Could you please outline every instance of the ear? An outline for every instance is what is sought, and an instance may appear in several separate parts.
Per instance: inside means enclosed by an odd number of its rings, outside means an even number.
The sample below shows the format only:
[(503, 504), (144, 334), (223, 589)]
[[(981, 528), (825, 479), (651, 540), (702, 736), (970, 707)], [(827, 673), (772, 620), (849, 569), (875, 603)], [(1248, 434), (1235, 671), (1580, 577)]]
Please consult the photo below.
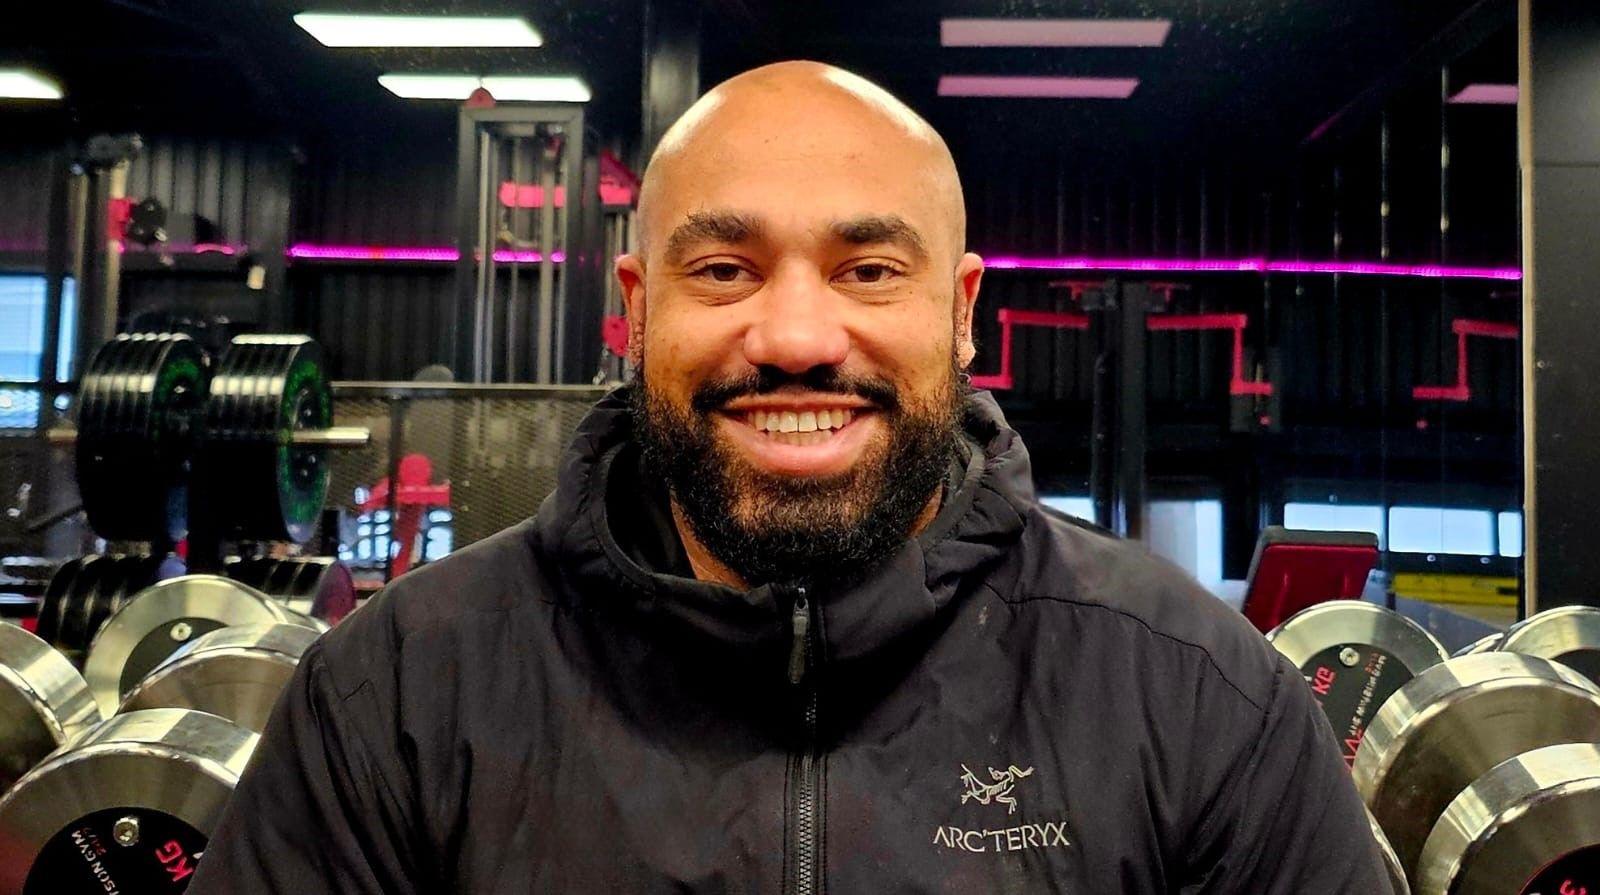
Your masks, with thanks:
[(953, 310), (955, 330), (957, 362), (962, 370), (966, 370), (973, 361), (976, 351), (973, 335), (975, 307), (984, 270), (984, 263), (981, 257), (972, 253), (965, 253), (956, 267), (956, 291)]
[(646, 313), (646, 293), (643, 261), (638, 255), (626, 254), (617, 258), (614, 264), (614, 273), (621, 287), (629, 335), (627, 352), (629, 361), (634, 367), (641, 366), (642, 359)]

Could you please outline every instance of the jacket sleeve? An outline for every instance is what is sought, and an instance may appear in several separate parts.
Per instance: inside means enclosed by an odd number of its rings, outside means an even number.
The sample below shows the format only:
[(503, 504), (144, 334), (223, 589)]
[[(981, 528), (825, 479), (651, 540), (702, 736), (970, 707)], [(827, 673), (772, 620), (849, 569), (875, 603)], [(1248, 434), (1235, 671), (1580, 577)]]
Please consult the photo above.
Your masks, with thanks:
[(1194, 845), (1185, 893), (1212, 895), (1372, 895), (1393, 892), (1359, 796), (1338, 749), (1331, 728), (1299, 672), (1279, 656), (1270, 700), (1257, 738), (1243, 754)]
[(407, 845), (413, 830), (405, 791), (394, 786), (404, 780), (404, 766), (395, 758), (385, 759), (368, 745), (380, 737), (362, 737), (361, 729), (378, 719), (371, 683), (363, 683), (341, 696), (325, 664), (319, 642), (306, 652), (274, 710), (265, 731), (201, 859), (189, 894), (267, 895), (302, 895), (314, 892), (405, 895), (425, 885), (412, 872), (417, 851)]

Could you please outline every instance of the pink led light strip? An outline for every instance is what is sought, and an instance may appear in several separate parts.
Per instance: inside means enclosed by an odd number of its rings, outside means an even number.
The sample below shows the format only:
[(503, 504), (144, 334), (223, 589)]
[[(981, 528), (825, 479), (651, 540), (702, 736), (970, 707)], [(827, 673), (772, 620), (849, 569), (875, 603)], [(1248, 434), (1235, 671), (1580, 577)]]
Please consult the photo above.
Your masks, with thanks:
[[(1002, 270), (1091, 271), (1139, 273), (1186, 273), (1213, 272), (1364, 275), (1440, 279), (1476, 279), (1516, 281), (1523, 277), (1520, 268), (1326, 261), (1271, 261), (1263, 258), (1203, 259), (1058, 257), (1036, 257), (997, 255), (985, 258), (987, 267)], [(454, 263), (460, 256), (454, 247), (355, 245), (296, 243), (286, 251), (290, 259), (308, 261), (355, 261), (433, 263)], [(539, 252), (501, 249), (493, 253), (496, 262), (537, 263), (542, 259)], [(245, 247), (206, 245), (193, 247), (200, 252), (244, 253)], [(565, 262), (565, 252), (552, 253), (554, 263)]]
[(1368, 275), (1445, 279), (1521, 280), (1521, 268), (1401, 264), (1365, 262), (1321, 261), (1272, 261), (1262, 258), (1223, 259), (1097, 258), (1083, 256), (1065, 257), (1028, 257), (1001, 255), (984, 258), (987, 267), (999, 269), (1042, 270), (1058, 271), (1069, 270), (1134, 272), (1237, 272)]
[[(298, 243), (286, 250), (289, 258), (299, 260), (415, 262), (453, 263), (460, 259), (458, 249), (447, 247), (416, 247), (329, 245)], [(533, 251), (500, 249), (493, 253), (494, 260), (503, 263), (539, 263), (542, 259), (541, 254)], [(552, 252), (551, 259), (555, 264), (565, 262), (565, 252)]]

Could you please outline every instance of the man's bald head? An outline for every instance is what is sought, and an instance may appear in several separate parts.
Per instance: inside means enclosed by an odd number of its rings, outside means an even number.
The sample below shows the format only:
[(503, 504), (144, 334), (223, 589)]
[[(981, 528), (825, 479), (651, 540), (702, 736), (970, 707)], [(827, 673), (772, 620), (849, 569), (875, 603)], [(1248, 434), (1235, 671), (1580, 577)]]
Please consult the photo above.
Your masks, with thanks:
[(698, 100), (664, 135), (646, 168), (639, 203), (641, 253), (649, 258), (663, 229), (671, 229), (686, 196), (692, 206), (698, 185), (728, 166), (758, 162), (765, 153), (774, 160), (796, 151), (805, 152), (816, 167), (864, 163), (869, 160), (888, 162), (936, 204), (928, 210), (938, 219), (939, 231), (950, 239), (948, 258), (959, 258), (965, 243), (964, 200), (954, 161), (944, 141), (927, 122), (889, 92), (862, 77), (836, 67), (810, 61), (791, 61), (764, 66), (741, 74), (718, 85)]

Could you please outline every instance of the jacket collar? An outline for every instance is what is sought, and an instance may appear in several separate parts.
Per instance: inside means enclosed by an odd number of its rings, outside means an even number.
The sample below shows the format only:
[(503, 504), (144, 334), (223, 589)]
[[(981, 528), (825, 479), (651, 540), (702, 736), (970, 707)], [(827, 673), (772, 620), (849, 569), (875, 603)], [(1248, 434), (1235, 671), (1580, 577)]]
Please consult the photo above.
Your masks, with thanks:
[[(618, 543), (614, 506), (605, 499), (622, 463), (631, 462), (632, 430), (625, 385), (603, 398), (579, 426), (561, 467), (558, 486), (534, 519), (532, 537), (540, 559), (557, 564), (568, 585), (554, 599), (594, 609), (626, 607), (643, 611), (688, 633), (740, 649), (761, 647), (788, 637), (791, 595), (781, 586), (765, 585), (744, 591), (644, 568)], [(1033, 500), (1031, 469), (1026, 449), (987, 392), (967, 397), (963, 423), (966, 436), (981, 449), (971, 452), (963, 480), (927, 528), (852, 586), (816, 593), (825, 661), (844, 661), (869, 655), (934, 620), (963, 590), (962, 581), (980, 581), (1006, 553), (1022, 531), (1024, 514)]]

